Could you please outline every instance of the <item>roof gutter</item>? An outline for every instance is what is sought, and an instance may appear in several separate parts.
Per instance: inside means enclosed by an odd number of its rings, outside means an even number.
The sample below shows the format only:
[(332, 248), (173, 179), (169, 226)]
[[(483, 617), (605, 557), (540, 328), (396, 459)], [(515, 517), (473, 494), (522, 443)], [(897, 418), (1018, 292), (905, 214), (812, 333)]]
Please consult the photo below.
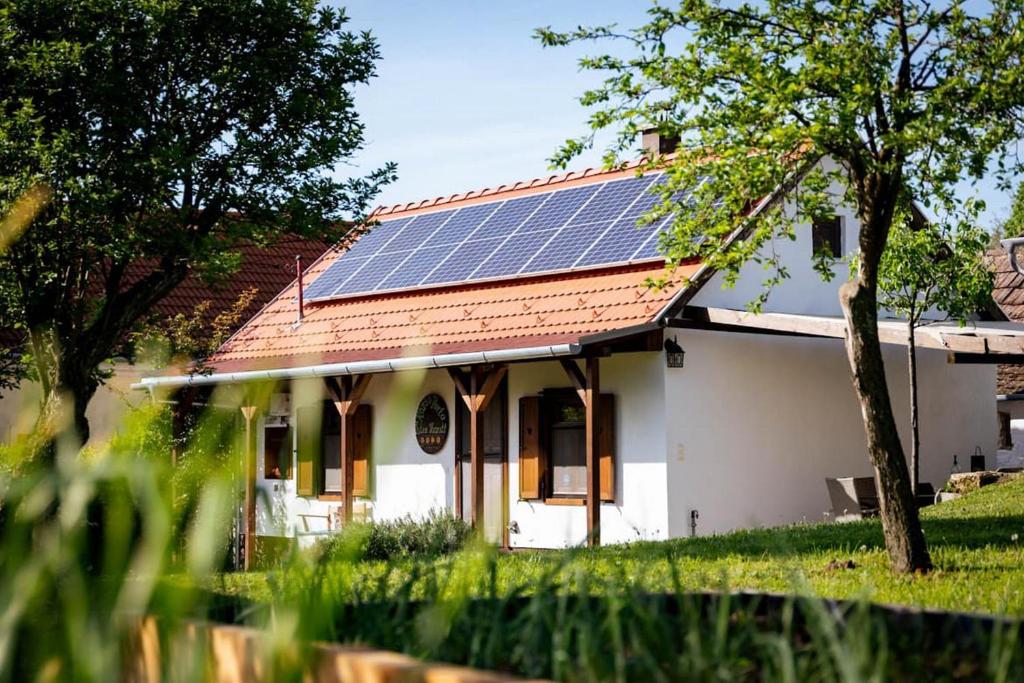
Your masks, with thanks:
[(149, 389), (160, 387), (200, 386), (227, 383), (285, 380), (310, 377), (354, 375), (463, 366), (470, 365), (544, 359), (578, 355), (583, 348), (577, 342), (557, 345), (479, 352), (396, 358), (380, 360), (325, 364), (301, 367), (226, 373), (180, 375), (142, 378), (140, 382), (131, 385), (133, 389)]

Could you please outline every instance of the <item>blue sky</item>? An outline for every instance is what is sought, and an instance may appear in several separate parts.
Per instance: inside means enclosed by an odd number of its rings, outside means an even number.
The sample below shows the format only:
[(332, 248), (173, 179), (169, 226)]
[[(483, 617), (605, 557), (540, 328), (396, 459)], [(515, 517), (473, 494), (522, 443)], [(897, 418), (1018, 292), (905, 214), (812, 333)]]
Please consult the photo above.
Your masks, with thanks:
[[(367, 126), (367, 144), (354, 169), (338, 169), (343, 173), (369, 169), (388, 161), (398, 162), (398, 180), (384, 190), (377, 202), (384, 205), (446, 195), (549, 174), (548, 160), (561, 141), (584, 132), (587, 114), (576, 99), (587, 86), (597, 82), (597, 75), (579, 71), (576, 60), (586, 52), (599, 52), (599, 46), (543, 49), (531, 34), (536, 27), (549, 25), (562, 30), (581, 24), (617, 23), (628, 28), (642, 23), (648, 0), (564, 0), (504, 2), (459, 0), (415, 1), (385, 0), (356, 0), (343, 3), (355, 29), (369, 28), (380, 42), (382, 54), (378, 77), (357, 93), (357, 108)], [(1007, 213), (1008, 197), (986, 184), (979, 192), (989, 207), (984, 219), (986, 226)], [(600, 164), (598, 149), (574, 161), (572, 169)]]

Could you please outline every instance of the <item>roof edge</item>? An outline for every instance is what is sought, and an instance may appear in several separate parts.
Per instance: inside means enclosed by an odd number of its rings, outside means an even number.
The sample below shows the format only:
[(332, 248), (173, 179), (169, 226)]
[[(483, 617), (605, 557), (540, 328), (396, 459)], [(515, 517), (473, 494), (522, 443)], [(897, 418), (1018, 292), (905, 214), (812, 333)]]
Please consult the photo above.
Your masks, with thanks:
[(133, 389), (154, 389), (158, 387), (176, 387), (279, 380), (312, 377), (367, 374), (452, 367), (489, 363), (498, 363), (579, 355), (582, 348), (578, 343), (561, 344), (526, 348), (412, 357), (397, 357), (389, 359), (326, 364), (298, 367), (225, 373), (177, 375), (144, 378), (139, 382), (131, 385)]

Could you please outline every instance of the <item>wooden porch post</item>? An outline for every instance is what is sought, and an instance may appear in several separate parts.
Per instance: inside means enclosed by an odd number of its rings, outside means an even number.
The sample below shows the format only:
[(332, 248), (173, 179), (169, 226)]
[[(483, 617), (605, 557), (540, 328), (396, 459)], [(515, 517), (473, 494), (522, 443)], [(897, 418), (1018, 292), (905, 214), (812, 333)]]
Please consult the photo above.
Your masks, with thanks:
[(600, 454), (599, 450), (600, 402), (599, 357), (587, 357), (586, 364), (587, 393), (585, 436), (587, 492), (586, 499), (587, 513), (588, 545), (592, 547), (600, 546), (600, 513), (601, 509), (600, 492)]
[(345, 523), (352, 521), (354, 465), (351, 442), (354, 415), (371, 379), (372, 375), (360, 375), (354, 379), (350, 376), (324, 378), (340, 418), (339, 449), (342, 485), (342, 516)]
[[(471, 473), (470, 494), (471, 525), (475, 529), (480, 529), (483, 520), (484, 508), (483, 492), (484, 484), (484, 431), (483, 418), (486, 410), (495, 395), (507, 371), (507, 366), (502, 365), (487, 371), (475, 370), (470, 373), (468, 388), (462, 374), (452, 367), (448, 370), (458, 392), (467, 406), (470, 420), (470, 469)], [(461, 473), (457, 473), (457, 477), (461, 478)], [(457, 490), (461, 493), (461, 484)]]
[(595, 547), (600, 545), (600, 512), (601, 508), (600, 493), (600, 394), (599, 356), (587, 356), (586, 361), (586, 370), (585, 374), (579, 370), (575, 360), (565, 359), (561, 361), (563, 368), (574, 386), (585, 408), (585, 453), (587, 490), (586, 497), (588, 546)]
[(244, 471), (245, 483), (245, 513), (246, 517), (243, 555), (244, 559), (243, 570), (250, 571), (254, 566), (254, 562), (256, 523), (255, 481), (256, 475), (256, 438), (254, 421), (258, 413), (257, 406), (248, 405), (240, 407), (245, 421), (245, 447), (244, 451), (245, 463)]

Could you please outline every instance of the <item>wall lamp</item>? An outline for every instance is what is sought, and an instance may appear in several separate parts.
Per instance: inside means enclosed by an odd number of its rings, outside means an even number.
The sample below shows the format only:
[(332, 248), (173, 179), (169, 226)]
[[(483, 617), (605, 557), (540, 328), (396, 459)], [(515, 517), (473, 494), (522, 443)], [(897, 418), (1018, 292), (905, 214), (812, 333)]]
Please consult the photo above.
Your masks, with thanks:
[(667, 366), (671, 368), (680, 368), (684, 367), (685, 350), (678, 344), (677, 340), (674, 336), (672, 339), (666, 338), (664, 341), (664, 347), (666, 354), (666, 358)]
[(1007, 253), (1009, 258), (1009, 262), (1014, 272), (1018, 274), (1024, 275), (1024, 267), (1018, 260), (1018, 253), (1024, 246), (1024, 237), (1018, 237), (1001, 240), (1000, 244)]

